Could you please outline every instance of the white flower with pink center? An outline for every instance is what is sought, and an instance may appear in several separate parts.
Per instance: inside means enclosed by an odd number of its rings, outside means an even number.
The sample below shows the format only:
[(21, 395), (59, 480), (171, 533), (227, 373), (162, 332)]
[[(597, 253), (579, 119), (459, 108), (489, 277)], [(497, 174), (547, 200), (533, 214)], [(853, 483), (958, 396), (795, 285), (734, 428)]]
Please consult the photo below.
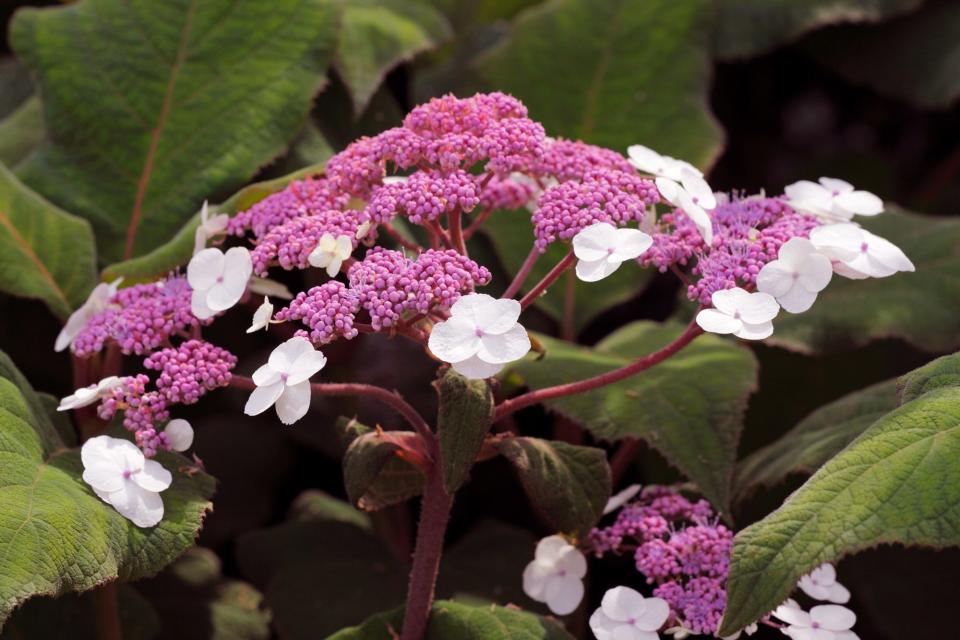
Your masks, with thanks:
[(540, 540), (536, 548), (534, 560), (528, 564), (523, 573), (523, 588), (525, 593), (534, 600), (545, 603), (555, 615), (567, 615), (576, 609), (584, 595), (583, 578), (586, 574), (587, 565), (584, 555), (561, 536), (554, 535)]

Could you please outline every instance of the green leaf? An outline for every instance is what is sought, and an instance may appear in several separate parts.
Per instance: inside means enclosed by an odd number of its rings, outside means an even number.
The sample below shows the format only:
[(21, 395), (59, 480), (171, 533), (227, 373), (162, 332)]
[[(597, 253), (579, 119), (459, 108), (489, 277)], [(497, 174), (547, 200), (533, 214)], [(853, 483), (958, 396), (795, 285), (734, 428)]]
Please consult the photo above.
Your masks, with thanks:
[(339, 7), (329, 0), (282, 0), (266, 3), (250, 0), (171, 0), (164, 2), (131, 3), (123, 0), (83, 0), (62, 8), (20, 10), (11, 25), (11, 42), (18, 55), (34, 73), (40, 87), (50, 141), (20, 169), (23, 180), (61, 206), (93, 222), (103, 257), (111, 261), (143, 254), (166, 240), (197, 210), (202, 200), (235, 190), (284, 149), (302, 127), (314, 96), (326, 81), (325, 73), (335, 46)]
[(604, 450), (596, 448), (571, 445), (563, 442), (523, 437), (511, 437), (498, 441), (494, 446), (515, 468), (522, 486), (532, 505), (556, 531), (579, 537), (585, 536), (600, 518), (611, 491), (611, 475)]
[(876, 22), (885, 18), (920, 7), (922, 0), (802, 0), (724, 0), (716, 4), (714, 53), (719, 59), (729, 61), (762, 54), (817, 28), (838, 23)]
[(440, 445), (441, 466), (444, 488), (452, 496), (467, 480), (489, 430), (493, 414), (494, 400), (489, 386), (485, 380), (469, 380), (451, 369), (436, 384), (439, 395), (439, 405), (437, 421), (437, 429)]
[(361, 114), (385, 76), (392, 68), (437, 45), (451, 36), (451, 29), (445, 17), (428, 3), (421, 0), (351, 0), (344, 8), (340, 38), (334, 65), (352, 95), (355, 114)]
[(859, 346), (875, 339), (897, 337), (929, 352), (944, 352), (960, 347), (960, 315), (955, 312), (960, 300), (960, 224), (957, 218), (929, 216), (910, 213), (898, 208), (890, 208), (882, 215), (862, 221), (862, 227), (889, 240), (901, 248), (917, 267), (915, 273), (899, 273), (880, 279), (851, 280), (838, 276), (820, 293), (814, 307), (802, 314), (780, 314), (775, 323), (775, 334), (766, 342), (807, 353), (824, 352), (844, 346)]
[(0, 163), (0, 290), (14, 295), (41, 299), (62, 320), (66, 319), (74, 308), (82, 304), (96, 283), (94, 242), (92, 230), (87, 222), (56, 207), (23, 185)]
[[(775, 608), (793, 590), (798, 578), (823, 562), (833, 562), (846, 555), (882, 544), (918, 545), (939, 548), (960, 544), (960, 480), (956, 472), (956, 462), (960, 454), (960, 388), (955, 377), (930, 378), (929, 370), (903, 376), (901, 385), (927, 381), (924, 392), (879, 419), (845, 449), (824, 465), (776, 511), (739, 533), (735, 538), (727, 590), (727, 610), (718, 635), (729, 635)], [(957, 370), (960, 354), (939, 362), (935, 368)]]
[(345, 488), (350, 501), (361, 509), (373, 511), (422, 494), (425, 477), (420, 468), (398, 456), (400, 448), (393, 440), (383, 434), (402, 434), (413, 435), (412, 432), (385, 432), (375, 431), (352, 420), (353, 428), (356, 434), (347, 448), (343, 460), (343, 471)]
[[(587, 283), (574, 278), (574, 330), (581, 330), (602, 312), (639, 294), (655, 273), (650, 269), (640, 269), (634, 262), (627, 262), (616, 272), (599, 283)], [(517, 273), (533, 245), (534, 238), (529, 213), (525, 210), (515, 211), (497, 211), (486, 220), (480, 231), (489, 238), (501, 262), (511, 276)], [(574, 277), (572, 269), (534, 302), (535, 306), (544, 311), (559, 322), (563, 317), (569, 280)], [(571, 247), (568, 243), (555, 242), (540, 256), (520, 291), (528, 291), (538, 282), (559, 262), (563, 259)]]
[(0, 122), (0, 162), (10, 167), (14, 167), (31, 154), (43, 141), (45, 134), (42, 106), (39, 98), (34, 96), (28, 99), (9, 115)]
[(53, 425), (44, 414), (44, 405), (6, 356), (0, 353), (0, 625), (21, 602), (35, 595), (57, 595), (77, 590), (85, 590), (114, 579), (132, 580), (152, 575), (193, 545), (205, 514), (211, 507), (209, 499), (214, 489), (214, 479), (202, 472), (191, 476), (176, 471), (186, 460), (174, 454), (159, 454), (157, 460), (173, 473), (173, 485), (162, 494), (166, 514), (158, 526), (145, 529), (138, 528), (98, 498), (80, 477), (83, 469), (79, 449), (66, 449)]
[[(702, 335), (674, 356), (648, 370), (620, 382), (587, 393), (546, 401), (549, 408), (580, 424), (601, 440), (614, 441), (639, 437), (655, 448), (685, 475), (696, 483), (705, 496), (721, 511), (728, 512), (730, 485), (747, 397), (756, 388), (757, 362), (751, 352), (729, 340), (710, 335)], [(532, 389), (538, 389), (587, 378), (619, 368), (666, 345), (682, 333), (683, 326), (671, 323), (660, 325), (650, 322), (635, 322), (620, 329), (590, 349), (538, 335), (546, 350), (546, 355), (541, 361), (524, 361), (514, 368)]]
[(932, 390), (942, 387), (960, 386), (960, 358), (955, 355), (949, 355), (938, 358), (898, 379), (897, 388), (900, 405), (909, 402)]
[[(511, 608), (496, 606), (471, 606), (451, 601), (435, 601), (424, 640), (449, 640), (455, 638), (459, 640), (572, 640), (572, 636), (555, 620)], [(385, 613), (377, 614), (358, 626), (345, 629), (331, 636), (327, 640), (392, 640), (402, 627), (403, 611), (398, 609)]]
[(372, 532), (373, 525), (369, 516), (347, 503), (319, 490), (306, 490), (296, 498), (291, 506), (288, 519), (292, 521), (307, 522), (317, 520), (343, 522)]
[(897, 407), (896, 379), (879, 383), (847, 395), (818, 409), (805, 418), (775, 442), (753, 453), (738, 464), (735, 480), (736, 494), (741, 498), (756, 488), (773, 486), (793, 474), (811, 474), (850, 443), (879, 418)]
[[(130, 281), (150, 281), (189, 262), (193, 254), (196, 230), (200, 223), (200, 211), (198, 210), (185, 225), (168, 241), (146, 254), (108, 266), (103, 271), (104, 281), (111, 281), (121, 276)], [(285, 176), (251, 184), (243, 188), (219, 205), (210, 205), (210, 215), (225, 213), (232, 215), (245, 210), (272, 194), (281, 190), (294, 181), (322, 171), (322, 165), (311, 165)]]
[(630, 144), (640, 143), (703, 167), (710, 165), (720, 152), (723, 135), (707, 104), (712, 67), (708, 56), (711, 1), (635, 0), (553, 0), (523, 12), (515, 20), (508, 36), (488, 53), (479, 56), (474, 66), (484, 85), (511, 93), (526, 103), (532, 117), (542, 122), (550, 135), (576, 138), (622, 151)]

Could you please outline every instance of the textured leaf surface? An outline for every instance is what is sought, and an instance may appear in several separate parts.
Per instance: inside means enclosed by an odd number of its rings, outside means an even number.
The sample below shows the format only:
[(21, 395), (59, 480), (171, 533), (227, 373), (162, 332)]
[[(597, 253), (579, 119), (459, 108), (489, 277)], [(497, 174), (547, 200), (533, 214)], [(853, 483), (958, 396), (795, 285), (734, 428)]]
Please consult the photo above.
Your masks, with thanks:
[(597, 448), (572, 445), (562, 442), (523, 437), (502, 439), (494, 446), (514, 466), (524, 490), (533, 506), (556, 531), (583, 537), (600, 518), (611, 491), (611, 475), (604, 451)]
[(723, 0), (715, 4), (717, 8), (715, 42), (715, 54), (721, 59), (727, 60), (743, 58), (764, 53), (809, 31), (828, 25), (847, 22), (873, 22), (914, 9), (922, 4), (921, 0), (777, 0)]
[[(774, 512), (736, 535), (727, 587), (727, 608), (720, 635), (730, 634), (775, 608), (793, 589), (798, 578), (823, 562), (833, 562), (848, 554), (885, 543), (939, 547), (960, 544), (960, 478), (956, 473), (960, 447), (960, 389), (955, 379), (941, 378), (943, 385), (938, 387), (927, 371), (922, 374), (926, 391), (878, 420), (844, 450), (828, 462)], [(958, 354), (939, 361), (936, 368), (956, 371)], [(903, 385), (911, 385), (912, 373), (901, 378)]]
[[(471, 606), (455, 602), (442, 600), (434, 602), (426, 633), (425, 640), (545, 640), (569, 640), (574, 637), (569, 635), (558, 622), (523, 611), (499, 606)], [(402, 627), (403, 611), (398, 609), (393, 611), (375, 615), (358, 626), (345, 629), (329, 637), (329, 640), (392, 640)]]
[(173, 485), (162, 494), (165, 510), (163, 521), (155, 527), (141, 530), (100, 500), (81, 479), (80, 449), (66, 449), (51, 421), (45, 416), (42, 403), (5, 355), (0, 354), (0, 622), (6, 619), (17, 605), (33, 595), (57, 595), (76, 590), (84, 590), (114, 579), (132, 580), (154, 574), (193, 545), (214, 489), (214, 479), (202, 473), (191, 476), (175, 471), (185, 460), (169, 453), (157, 456), (158, 461), (173, 472)]
[(354, 421), (357, 431), (356, 436), (348, 446), (343, 458), (343, 472), (345, 489), (352, 503), (365, 510), (373, 511), (403, 501), (421, 494), (425, 480), (424, 475), (420, 468), (398, 456), (399, 447), (391, 441), (380, 437), (379, 433)]
[(45, 135), (42, 106), (39, 98), (34, 96), (28, 99), (0, 122), (0, 162), (10, 167), (15, 167), (39, 146)]
[[(722, 511), (727, 512), (729, 490), (746, 401), (756, 384), (757, 364), (751, 352), (726, 339), (704, 334), (676, 355), (648, 370), (618, 383), (583, 394), (547, 401), (548, 407), (580, 424), (602, 440), (615, 441), (627, 438), (641, 438), (658, 450), (685, 475), (696, 483), (707, 498)], [(637, 322), (620, 329), (590, 349), (539, 336), (547, 351), (542, 361), (525, 361), (514, 368), (531, 388), (537, 389), (591, 377), (623, 366), (666, 345), (683, 332), (680, 325)]]
[(325, 81), (325, 73), (335, 45), (338, 8), (327, 0), (281, 0), (265, 3), (254, 0), (173, 0), (162, 2), (111, 0), (84, 0), (63, 8), (20, 10), (11, 27), (11, 41), (18, 55), (33, 71), (40, 85), (50, 142), (21, 169), (22, 179), (56, 203), (91, 220), (97, 231), (103, 258), (111, 261), (142, 254), (168, 239), (198, 208), (204, 199), (234, 190), (284, 149), (302, 126), (313, 97)]
[(880, 383), (847, 395), (814, 411), (775, 442), (753, 453), (738, 464), (735, 482), (736, 492), (739, 497), (758, 487), (774, 486), (792, 474), (811, 474), (845, 447), (879, 418), (897, 407), (896, 379)]
[(352, 94), (355, 115), (362, 113), (387, 72), (397, 65), (411, 59), (416, 55), (433, 47), (451, 36), (451, 29), (445, 17), (425, 0), (353, 0), (344, 6), (340, 39), (334, 65)]
[(15, 295), (41, 299), (60, 319), (65, 319), (73, 309), (84, 301), (96, 282), (94, 240), (92, 230), (87, 222), (56, 207), (22, 184), (0, 163), (0, 290)]
[(862, 222), (862, 226), (898, 245), (915, 264), (916, 273), (899, 273), (882, 279), (851, 280), (836, 276), (809, 311), (799, 315), (781, 314), (775, 322), (775, 333), (767, 342), (806, 352), (819, 352), (842, 346), (859, 346), (875, 339), (894, 337), (903, 339), (917, 347), (932, 352), (945, 352), (960, 346), (960, 315), (955, 310), (960, 307), (960, 221), (956, 218), (919, 215), (891, 207), (884, 214)]
[(639, 143), (707, 167), (719, 153), (723, 133), (708, 108), (707, 97), (711, 73), (708, 25), (710, 1), (636, 0), (553, 0), (518, 14), (505, 41), (477, 60), (474, 67), (488, 86), (514, 94), (528, 105), (532, 117), (542, 122), (551, 135), (576, 138), (622, 151), (630, 144)]
[(448, 494), (453, 495), (467, 480), (489, 430), (493, 412), (493, 397), (486, 380), (469, 380), (451, 369), (437, 383), (439, 402), (437, 429), (440, 445), (441, 466), (444, 487)]

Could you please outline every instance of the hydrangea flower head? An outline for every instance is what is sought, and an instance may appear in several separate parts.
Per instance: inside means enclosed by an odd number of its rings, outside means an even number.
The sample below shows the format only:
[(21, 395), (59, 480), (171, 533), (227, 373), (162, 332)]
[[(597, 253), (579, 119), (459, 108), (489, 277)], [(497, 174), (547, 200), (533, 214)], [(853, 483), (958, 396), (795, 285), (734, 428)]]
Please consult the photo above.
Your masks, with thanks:
[(833, 178), (820, 177), (818, 183), (802, 180), (785, 187), (784, 192), (791, 206), (798, 210), (814, 215), (827, 222), (850, 221), (854, 215), (874, 216), (883, 212), (884, 206), (882, 199), (871, 193), (863, 190), (857, 190), (848, 182)]
[(123, 278), (119, 278), (110, 283), (100, 283), (96, 285), (84, 303), (75, 311), (71, 314), (57, 338), (54, 349), (59, 352), (72, 345), (77, 336), (94, 316), (102, 312), (108, 307), (110, 299), (115, 295)]

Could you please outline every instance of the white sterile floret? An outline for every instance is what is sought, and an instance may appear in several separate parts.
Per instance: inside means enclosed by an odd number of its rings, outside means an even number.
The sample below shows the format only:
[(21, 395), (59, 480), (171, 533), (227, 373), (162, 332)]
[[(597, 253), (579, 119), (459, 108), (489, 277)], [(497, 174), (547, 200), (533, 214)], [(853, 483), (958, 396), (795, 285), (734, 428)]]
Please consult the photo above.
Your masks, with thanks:
[(624, 586), (620, 586), (608, 590), (603, 597), (600, 608), (595, 611), (589, 620), (589, 624), (597, 640), (658, 640), (659, 636), (657, 631), (666, 622), (671, 612), (666, 601), (660, 598), (645, 598), (635, 590)]
[(555, 615), (567, 615), (576, 609), (584, 594), (583, 578), (586, 574), (587, 565), (584, 555), (558, 534), (540, 540), (536, 548), (534, 560), (527, 565), (523, 573), (523, 588), (525, 593), (534, 600), (545, 603)]
[(322, 353), (314, 348), (310, 341), (302, 337), (293, 337), (275, 348), (268, 361), (254, 372), (252, 378), (257, 387), (250, 395), (244, 409), (245, 414), (253, 416), (262, 413), (272, 406), (276, 405), (276, 412), (282, 423), (289, 425), (303, 417), (308, 412), (311, 396), (309, 378), (318, 372), (325, 366), (327, 359)]
[(247, 329), (246, 333), (252, 333), (262, 329), (266, 329), (270, 323), (273, 315), (274, 307), (265, 295), (264, 300), (254, 313), (251, 326)]
[(756, 340), (767, 338), (773, 333), (772, 321), (781, 309), (772, 295), (758, 292), (750, 293), (741, 288), (714, 291), (711, 298), (714, 308), (701, 310), (695, 320), (704, 331), (721, 334), (732, 334), (743, 339)]
[(820, 605), (812, 607), (809, 613), (801, 609), (795, 601), (789, 599), (771, 614), (788, 625), (781, 629), (782, 633), (795, 640), (859, 640), (859, 636), (854, 632), (850, 630), (856, 622), (856, 616), (851, 610), (839, 605)]
[(702, 175), (694, 166), (685, 161), (676, 159), (672, 157), (660, 154), (645, 146), (637, 144), (629, 146), (627, 150), (629, 162), (642, 172), (658, 177), (664, 177), (677, 182), (681, 181), (681, 173), (684, 168), (688, 169), (697, 174)]
[(802, 180), (785, 187), (784, 192), (787, 197), (788, 204), (796, 210), (811, 214), (829, 222), (849, 220), (855, 215), (872, 216), (882, 213), (884, 207), (882, 199), (867, 191), (857, 190), (848, 182), (832, 178), (820, 177), (819, 184), (806, 180)]
[(146, 460), (141, 450), (129, 441), (108, 436), (97, 436), (86, 441), (81, 450), (81, 458), (84, 468), (82, 478), (103, 501), (111, 505), (123, 516), (139, 527), (152, 527), (162, 520), (164, 510), (163, 501), (159, 494), (170, 486), (172, 479), (171, 473), (154, 460)]
[(810, 234), (810, 240), (819, 252), (831, 259), (834, 271), (840, 275), (854, 279), (861, 279), (869, 277), (886, 277), (901, 271), (914, 272), (916, 268), (902, 250), (887, 240), (871, 233), (852, 223), (839, 223), (814, 228)]
[(434, 326), (428, 341), (429, 350), (440, 360), (450, 363), (457, 372), (471, 379), (483, 379), (494, 375), (502, 369), (505, 364), (520, 359), (529, 352), (531, 345), (527, 332), (517, 321), (521, 311), (520, 303), (512, 299), (496, 299), (488, 295), (472, 293), (461, 297), (450, 309), (450, 318)]
[(229, 215), (225, 213), (216, 215), (211, 218), (208, 211), (208, 204), (205, 200), (200, 211), (201, 221), (195, 232), (195, 241), (194, 254), (198, 253), (204, 249), (208, 240), (226, 231), (229, 219)]
[(188, 265), (187, 272), (188, 282), (193, 290), (191, 303), (193, 315), (202, 320), (209, 318), (234, 306), (244, 294), (252, 272), (252, 263), (249, 251), (242, 247), (233, 247), (225, 253), (216, 248), (205, 249), (194, 255)]
[(641, 484), (633, 484), (614, 495), (610, 497), (605, 506), (603, 513), (605, 515), (613, 512), (626, 504), (636, 496), (641, 489)]
[(341, 235), (335, 238), (331, 233), (324, 233), (318, 244), (308, 256), (308, 260), (311, 265), (320, 268), (325, 268), (329, 277), (335, 277), (339, 272), (343, 262), (349, 258), (353, 250), (352, 239), (346, 235)]
[(816, 247), (807, 239), (794, 236), (780, 247), (777, 259), (766, 264), (759, 272), (757, 278), (757, 288), (760, 292), (772, 295), (785, 311), (792, 313), (800, 313), (809, 309), (815, 301), (818, 293), (828, 285), (832, 277), (833, 269), (830, 259), (817, 251)]
[(596, 282), (614, 273), (624, 261), (635, 259), (644, 253), (653, 243), (651, 236), (637, 229), (625, 228), (617, 228), (608, 223), (600, 222), (583, 229), (575, 235), (572, 241), (574, 253), (578, 260), (575, 273), (579, 279), (586, 282)]
[(167, 425), (164, 432), (171, 449), (174, 451), (181, 452), (188, 450), (192, 445), (194, 438), (194, 430), (188, 421), (184, 419), (173, 419)]
[(74, 393), (61, 399), (56, 411), (65, 411), (79, 408), (91, 405), (108, 395), (110, 391), (122, 384), (122, 380), (116, 376), (110, 376), (103, 379), (96, 384), (77, 389)]
[(832, 564), (826, 563), (814, 569), (811, 573), (800, 578), (798, 585), (800, 589), (810, 597), (817, 600), (830, 602), (838, 604), (846, 604), (849, 600), (851, 595), (848, 589), (836, 581), (836, 570)]
[(92, 290), (87, 299), (78, 309), (71, 314), (55, 341), (55, 351), (60, 352), (71, 346), (76, 336), (85, 326), (92, 316), (106, 309), (109, 299), (116, 293), (123, 278), (119, 278), (110, 283), (100, 283)]

